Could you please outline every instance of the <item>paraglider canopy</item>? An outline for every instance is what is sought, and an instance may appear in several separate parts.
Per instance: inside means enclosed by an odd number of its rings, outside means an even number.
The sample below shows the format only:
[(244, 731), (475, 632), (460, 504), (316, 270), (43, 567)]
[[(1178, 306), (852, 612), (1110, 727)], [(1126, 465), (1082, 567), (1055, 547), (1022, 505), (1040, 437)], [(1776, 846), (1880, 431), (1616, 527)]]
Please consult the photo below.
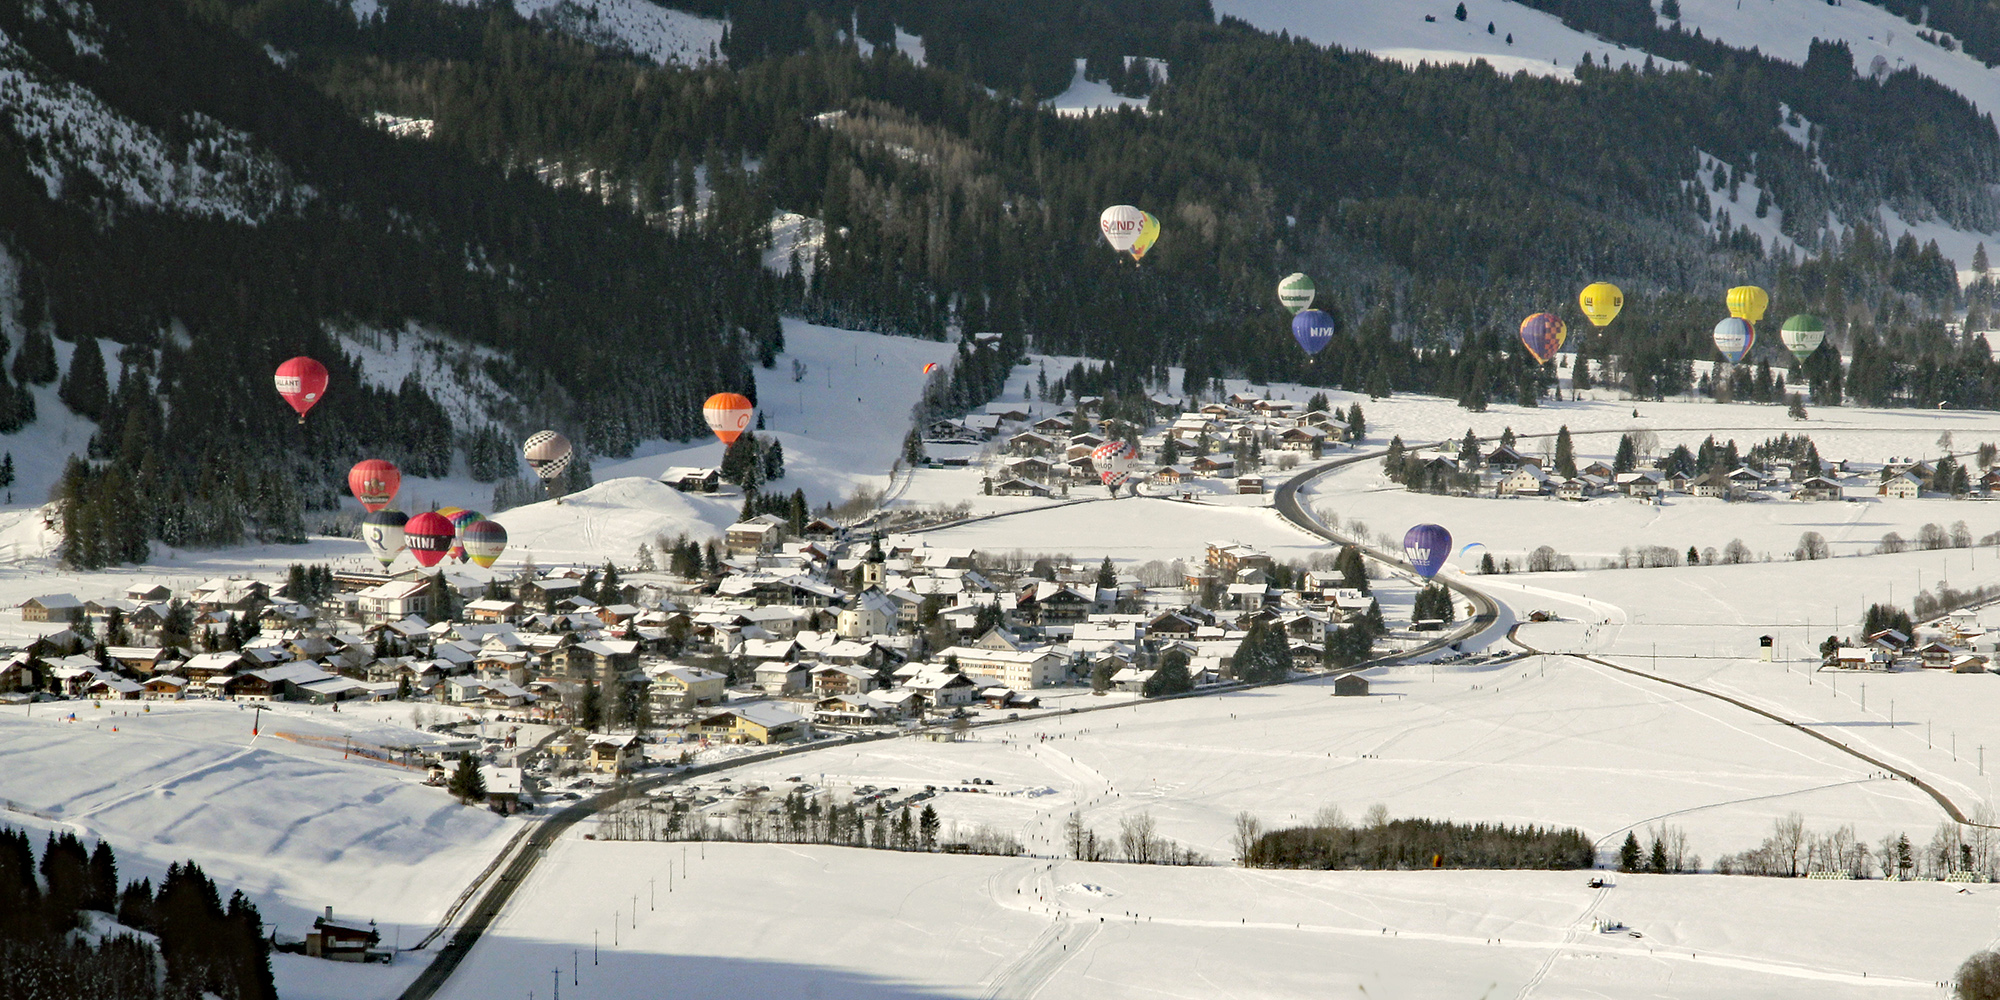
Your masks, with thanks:
[(406, 544), (413, 557), (421, 567), (428, 568), (435, 566), (444, 558), (455, 536), (455, 529), (450, 520), (438, 512), (425, 512), (410, 518), (404, 528)]
[(924, 364), (921, 372), (926, 375), (932, 374), (938, 369), (939, 364), (934, 362)]
[(1768, 294), (1759, 286), (1739, 286), (1729, 290), (1726, 297), (1726, 304), (1732, 317), (1742, 319), (1754, 324), (1762, 319), (1768, 306)]
[(460, 544), (466, 556), (474, 563), (482, 568), (490, 568), (506, 548), (508, 536), (503, 526), (491, 520), (480, 520), (464, 526), (459, 531)]
[(1745, 318), (1731, 317), (1722, 320), (1714, 328), (1713, 337), (1716, 348), (1733, 364), (1740, 362), (1755, 344), (1755, 329)]
[(328, 381), (328, 373), (323, 365), (311, 358), (301, 356), (284, 361), (276, 370), (274, 380), (276, 389), (298, 415), (300, 423), (304, 423), (306, 414), (323, 397)]
[(410, 518), (403, 512), (391, 509), (371, 511), (362, 518), (362, 537), (371, 552), (386, 569), (405, 547), (405, 527)]
[(1295, 341), (1310, 355), (1316, 355), (1329, 344), (1337, 332), (1337, 322), (1332, 315), (1317, 309), (1306, 309), (1296, 314), (1291, 325)]
[(368, 512), (381, 511), (393, 500), (400, 487), (400, 472), (393, 463), (379, 459), (367, 459), (358, 463), (349, 471), (348, 482), (352, 493)]
[(1130, 253), (1139, 239), (1145, 224), (1146, 213), (1131, 205), (1114, 205), (1103, 210), (1100, 217), (1100, 228), (1104, 237), (1114, 250), (1123, 253)]
[(1452, 539), (1450, 533), (1440, 525), (1427, 523), (1416, 525), (1407, 531), (1404, 540), (1405, 553), (1411, 565), (1423, 579), (1430, 580), (1442, 567), (1451, 554)]
[(1594, 326), (1601, 328), (1609, 324), (1622, 309), (1623, 300), (1622, 291), (1614, 285), (1604, 282), (1596, 282), (1587, 286), (1579, 296), (1579, 304), (1588, 321)]
[(1789, 351), (1802, 362), (1814, 353), (1823, 343), (1825, 336), (1825, 326), (1820, 319), (1809, 314), (1797, 314), (1785, 320), (1780, 329), (1781, 340)]
[(1566, 339), (1566, 327), (1557, 316), (1544, 312), (1538, 312), (1527, 317), (1521, 324), (1519, 336), (1526, 350), (1540, 363), (1545, 363), (1553, 358)]
[(738, 393), (724, 392), (714, 394), (705, 401), (703, 411), (708, 426), (725, 445), (733, 444), (750, 425), (754, 406), (748, 398)]
[(1281, 280), (1278, 286), (1278, 295), (1281, 303), (1295, 315), (1310, 307), (1316, 295), (1316, 287), (1309, 277), (1299, 272), (1294, 272)]

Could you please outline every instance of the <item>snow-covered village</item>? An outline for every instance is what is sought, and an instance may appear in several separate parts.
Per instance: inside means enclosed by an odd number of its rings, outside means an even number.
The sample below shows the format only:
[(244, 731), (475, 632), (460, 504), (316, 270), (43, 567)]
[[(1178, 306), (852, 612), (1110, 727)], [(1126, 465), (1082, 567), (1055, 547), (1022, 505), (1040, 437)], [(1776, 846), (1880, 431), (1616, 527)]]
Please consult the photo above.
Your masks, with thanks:
[(0, 13), (0, 1000), (624, 1000), (628, 998), (1691, 997), (2000, 997), (2000, 637), (2000, 294), (1988, 255), (2000, 246), (2000, 15), (1978, 3), (1889, 0), (1192, 0), (1084, 5), (787, 0), (28, 0)]

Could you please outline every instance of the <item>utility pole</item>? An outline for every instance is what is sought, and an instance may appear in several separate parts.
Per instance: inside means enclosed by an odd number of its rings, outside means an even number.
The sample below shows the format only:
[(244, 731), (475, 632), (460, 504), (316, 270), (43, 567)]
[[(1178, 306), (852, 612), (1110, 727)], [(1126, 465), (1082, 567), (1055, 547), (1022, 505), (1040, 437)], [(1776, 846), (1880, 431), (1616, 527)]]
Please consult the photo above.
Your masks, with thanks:
[(1861, 710), (1865, 713), (1866, 709), (1865, 690), (1865, 680), (1860, 683), (1860, 704)]
[(633, 929), (636, 929), (636, 902), (637, 898), (636, 893), (632, 896), (633, 905), (631, 912), (631, 925)]
[(656, 910), (656, 878), (649, 878), (649, 912)]
[(555, 1000), (560, 1000), (559, 983), (559, 967), (552, 969), (552, 982)]

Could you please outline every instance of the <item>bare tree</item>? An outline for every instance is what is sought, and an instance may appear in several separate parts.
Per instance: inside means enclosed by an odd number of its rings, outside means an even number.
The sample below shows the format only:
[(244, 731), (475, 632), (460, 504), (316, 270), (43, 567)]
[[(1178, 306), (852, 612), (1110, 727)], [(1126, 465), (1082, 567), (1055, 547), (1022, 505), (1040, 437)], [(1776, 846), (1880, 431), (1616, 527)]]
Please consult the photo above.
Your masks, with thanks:
[(1723, 553), (1723, 562), (1730, 564), (1741, 564), (1751, 561), (1751, 552), (1740, 538), (1731, 540), (1725, 547)]
[(1242, 811), (1235, 816), (1234, 845), (1239, 862), (1248, 863), (1251, 853), (1262, 833), (1260, 821), (1248, 811)]
[(1891, 531), (1882, 536), (1877, 551), (1884, 554), (1902, 553), (1907, 547), (1907, 543), (1897, 532)]
[(1144, 864), (1157, 863), (1160, 859), (1162, 843), (1156, 832), (1156, 824), (1150, 813), (1143, 812), (1122, 817), (1120, 827), (1120, 845), (1126, 861)]
[(1777, 856), (1787, 864), (1787, 874), (1794, 877), (1799, 874), (1799, 864), (1807, 835), (1803, 813), (1792, 812), (1774, 822), (1772, 845)]
[(1928, 523), (1920, 527), (1917, 538), (1917, 543), (1920, 548), (1926, 551), (1933, 551), (1945, 548), (1948, 542), (1948, 537), (1943, 528), (1935, 523)]
[(1799, 561), (1827, 559), (1830, 553), (1829, 547), (1823, 535), (1815, 531), (1805, 531), (1800, 537), (1793, 557)]
[(1370, 806), (1363, 816), (1362, 825), (1368, 828), (1377, 828), (1385, 826), (1389, 823), (1390, 817), (1385, 804), (1377, 803)]
[(1315, 812), (1312, 823), (1314, 827), (1326, 830), (1345, 829), (1350, 825), (1342, 810), (1337, 804), (1328, 804), (1321, 807)]

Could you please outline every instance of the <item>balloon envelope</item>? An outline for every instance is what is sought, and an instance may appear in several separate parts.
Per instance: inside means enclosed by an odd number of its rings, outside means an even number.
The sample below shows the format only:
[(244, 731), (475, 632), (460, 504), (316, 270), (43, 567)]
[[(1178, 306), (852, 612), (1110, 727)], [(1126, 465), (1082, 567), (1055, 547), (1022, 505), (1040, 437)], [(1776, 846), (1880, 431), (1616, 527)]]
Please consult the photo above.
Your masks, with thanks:
[(434, 566), (444, 558), (453, 541), (456, 531), (450, 520), (438, 512), (425, 512), (410, 518), (404, 528), (406, 546), (419, 565), (426, 568)]
[(1278, 286), (1278, 295), (1282, 304), (1295, 315), (1310, 307), (1316, 295), (1316, 288), (1312, 280), (1302, 273), (1296, 272), (1281, 280)]
[(1092, 466), (1098, 473), (1104, 485), (1114, 488), (1128, 479), (1131, 466), (1137, 453), (1128, 442), (1113, 440), (1098, 446), (1091, 454)]
[(299, 416), (302, 422), (307, 412), (323, 397), (328, 381), (328, 373), (324, 366), (315, 360), (304, 356), (287, 360), (276, 369), (274, 380), (276, 389)]
[(405, 527), (409, 519), (402, 511), (383, 509), (369, 512), (362, 520), (362, 536), (371, 553), (387, 568), (405, 546)]
[(1726, 297), (1726, 303), (1731, 316), (1754, 323), (1762, 320), (1768, 305), (1768, 294), (1759, 286), (1739, 286), (1729, 290)]
[(572, 455), (572, 447), (567, 438), (551, 430), (543, 430), (532, 435), (524, 442), (523, 451), (526, 462), (535, 473), (546, 482), (561, 474), (569, 465)]
[(1591, 325), (1601, 328), (1609, 324), (1622, 309), (1622, 291), (1612, 284), (1599, 281), (1586, 287), (1579, 296), (1579, 305)]
[(348, 482), (352, 493), (368, 512), (375, 512), (384, 509), (394, 498), (400, 487), (400, 472), (393, 463), (378, 459), (369, 459), (358, 463), (349, 471)]
[(1781, 340), (1789, 351), (1802, 361), (1814, 353), (1823, 343), (1825, 336), (1825, 326), (1817, 317), (1807, 314), (1799, 314), (1786, 319), (1780, 329)]
[(489, 568), (499, 557), (506, 548), (508, 536), (503, 526), (491, 520), (481, 520), (465, 526), (459, 532), (460, 543), (472, 562), (483, 568)]
[(458, 538), (447, 552), (447, 557), (462, 563), (466, 560), (467, 552), (463, 544), (465, 530), (477, 523), (483, 522), (484, 518), (479, 512), (454, 508), (446, 516), (451, 523)]
[(1104, 210), (1100, 217), (1100, 228), (1104, 237), (1116, 251), (1129, 254), (1138, 240), (1144, 227), (1146, 214), (1136, 207), (1128, 205), (1114, 205)]
[(1405, 553), (1411, 565), (1423, 579), (1429, 580), (1440, 570), (1451, 553), (1452, 540), (1449, 532), (1440, 525), (1426, 523), (1417, 525), (1407, 531), (1404, 540)]
[(1315, 355), (1329, 344), (1337, 332), (1337, 323), (1332, 315), (1316, 309), (1307, 309), (1297, 313), (1292, 323), (1292, 330), (1295, 341), (1310, 355)]
[(1519, 337), (1525, 348), (1539, 363), (1545, 363), (1553, 358), (1566, 339), (1566, 327), (1560, 319), (1552, 314), (1543, 312), (1530, 315), (1521, 324)]
[(704, 417), (709, 427), (725, 445), (733, 444), (751, 424), (754, 404), (746, 397), (736, 392), (715, 393), (705, 401), (703, 411)]
[(1754, 345), (1756, 332), (1749, 322), (1742, 318), (1730, 317), (1719, 322), (1714, 328), (1713, 337), (1716, 348), (1733, 364), (1741, 361)]
[(1159, 220), (1150, 213), (1142, 212), (1143, 220), (1139, 236), (1134, 242), (1130, 252), (1135, 261), (1141, 260), (1157, 241), (1161, 233)]

